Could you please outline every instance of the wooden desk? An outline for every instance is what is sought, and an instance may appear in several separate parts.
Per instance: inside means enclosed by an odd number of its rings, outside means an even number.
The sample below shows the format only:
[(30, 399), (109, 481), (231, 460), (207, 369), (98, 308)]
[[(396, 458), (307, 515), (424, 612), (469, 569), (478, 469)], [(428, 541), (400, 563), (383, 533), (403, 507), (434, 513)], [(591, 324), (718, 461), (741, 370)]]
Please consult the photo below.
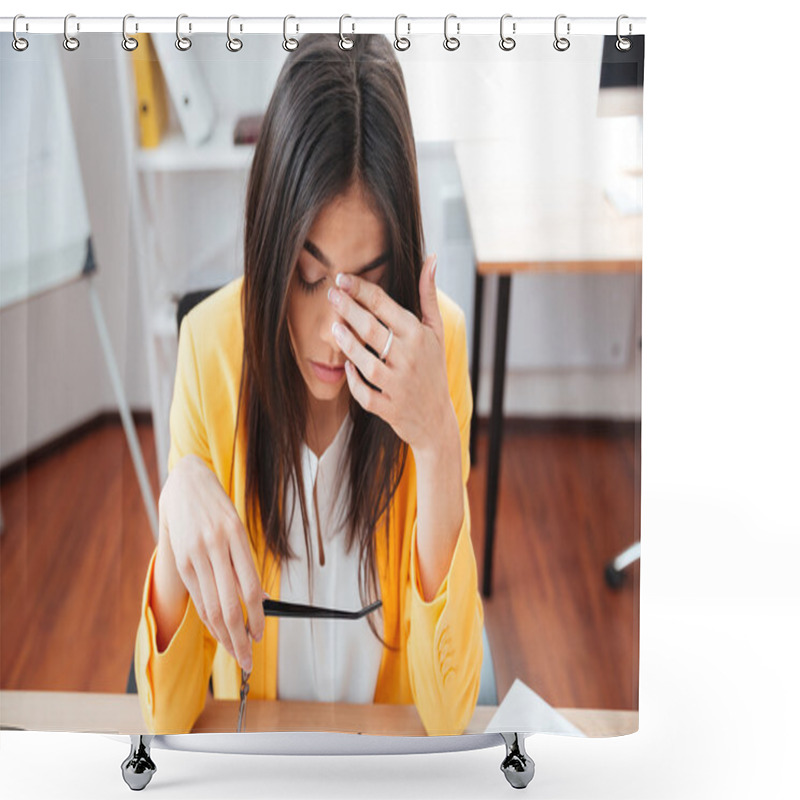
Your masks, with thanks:
[(487, 470), (483, 596), (491, 596), (495, 524), (503, 427), (503, 410), (511, 276), (521, 272), (617, 273), (641, 271), (642, 216), (621, 216), (607, 200), (602, 189), (587, 182), (568, 183), (543, 177), (544, 166), (524, 143), (485, 141), (456, 142), (455, 149), (476, 257), (471, 378), (474, 402), (470, 444), (471, 459), (474, 464), (484, 281), (486, 276), (497, 275), (499, 280), (497, 303)]
[[(2, 691), (0, 695), (0, 727), (17, 729), (125, 734), (146, 733), (137, 695), (58, 692)], [(426, 736), (415, 706), (366, 704), (362, 705), (278, 701), (248, 700), (247, 731), (338, 732), (377, 735)], [(559, 709), (562, 714), (588, 736), (605, 737), (632, 733), (638, 729), (638, 711)], [(195, 733), (236, 732), (238, 702), (210, 699), (193, 729)], [(496, 710), (495, 706), (478, 706), (465, 733), (483, 733)]]

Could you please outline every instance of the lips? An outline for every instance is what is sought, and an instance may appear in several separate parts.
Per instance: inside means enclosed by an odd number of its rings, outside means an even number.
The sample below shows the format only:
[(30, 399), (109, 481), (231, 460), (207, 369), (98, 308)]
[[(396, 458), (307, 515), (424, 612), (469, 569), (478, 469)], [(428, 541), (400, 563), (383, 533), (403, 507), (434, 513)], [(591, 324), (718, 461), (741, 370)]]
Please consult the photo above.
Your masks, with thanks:
[(344, 375), (344, 365), (329, 365), (311, 361), (311, 365), (314, 372), (317, 377), (324, 382), (331, 383), (338, 382)]

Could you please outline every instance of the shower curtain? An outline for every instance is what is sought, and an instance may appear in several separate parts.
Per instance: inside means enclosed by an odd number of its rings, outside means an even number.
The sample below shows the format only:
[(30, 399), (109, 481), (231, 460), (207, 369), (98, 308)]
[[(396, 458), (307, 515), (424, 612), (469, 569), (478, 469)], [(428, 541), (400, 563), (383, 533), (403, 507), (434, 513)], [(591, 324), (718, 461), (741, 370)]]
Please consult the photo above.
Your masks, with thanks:
[[(328, 588), (327, 600), (258, 575), (272, 598), (358, 610), (361, 599), (383, 601), (377, 615), (386, 645), (355, 621), (266, 617), (265, 638), (253, 645), (244, 731), (339, 731), (414, 736), (464, 733), (547, 732), (590, 737), (631, 733), (638, 728), (638, 561), (641, 392), (642, 95), (644, 36), (604, 33), (578, 35), (556, 20), (555, 35), (521, 36), (509, 18), (498, 33), (468, 35), (452, 18), (443, 35), (414, 35), (398, 18), (382, 49), (359, 52), (366, 38), (344, 21), (342, 34), (326, 34), (356, 74), (367, 75), (380, 51), (400, 71), (412, 134), (409, 186), (390, 183), (384, 154), (402, 145), (365, 139), (355, 149), (383, 183), (359, 208), (389, 238), (372, 240), (351, 225), (340, 239), (311, 205), (304, 217), (290, 186), (284, 231), (303, 230), (282, 287), (286, 297), (305, 297), (293, 282), (365, 266), (337, 259), (391, 240), (390, 220), (418, 218), (381, 201), (417, 196), (420, 246), (390, 250), (374, 284), (386, 298), (394, 291), (392, 317), (437, 332), (439, 395), (457, 425), (454, 441), (463, 485), (460, 525), (427, 531), (418, 514), (428, 501), (422, 484), (424, 446), (412, 443), (393, 501), (395, 530), (374, 555), (383, 577), (363, 599), (354, 582), (358, 561), (328, 561), (349, 577), (326, 577), (319, 550), (345, 531), (309, 501), (310, 557), (297, 561)], [(2, 227), (0, 238), (0, 468), (2, 469), (2, 629), (0, 630), (0, 725), (33, 730), (117, 731), (120, 734), (236, 731), (243, 674), (198, 609), (192, 586), (174, 627), (178, 639), (159, 637), (152, 586), (159, 581), (153, 556), (165, 535), (161, 491), (181, 457), (199, 456), (225, 493), (238, 466), (223, 452), (192, 452), (193, 444), (234, 443), (243, 320), (237, 317), (243, 284), (276, 288), (274, 283), (247, 284), (263, 251), (246, 230), (268, 211), (247, 193), (255, 170), (280, 160), (259, 157), (267, 138), (264, 117), (298, 40), (300, 54), (310, 33), (129, 33), (139, 45), (129, 50), (118, 33), (76, 33), (79, 48), (65, 48), (63, 34), (28, 34), (24, 51), (12, 47), (12, 34), (2, 34)], [(388, 370), (417, 356), (373, 307), (381, 342), (365, 354)], [(315, 119), (320, 128), (294, 128), (280, 142), (287, 160), (308, 144), (308, 169), (337, 119)], [(431, 587), (424, 588), (420, 539), (448, 543)], [(366, 375), (336, 376), (352, 396), (347, 419), (374, 417), (354, 396), (368, 388)], [(284, 321), (252, 315), (284, 336), (268, 344), (279, 355), (300, 349)], [(244, 482), (229, 497), (248, 537), (254, 531), (241, 500)], [(313, 327), (318, 358), (345, 359)], [(433, 294), (423, 298), (428, 256), (436, 256)], [(323, 449), (301, 451), (322, 476)], [(325, 399), (331, 376), (304, 384)], [(313, 236), (334, 245), (326, 267)], [(296, 677), (279, 648), (303, 658)], [(355, 108), (394, 107), (363, 95)], [(414, 279), (397, 277), (400, 265), (412, 265)], [(208, 328), (227, 313), (231, 328)], [(330, 107), (348, 113), (352, 97)], [(270, 197), (268, 174), (259, 203)]]

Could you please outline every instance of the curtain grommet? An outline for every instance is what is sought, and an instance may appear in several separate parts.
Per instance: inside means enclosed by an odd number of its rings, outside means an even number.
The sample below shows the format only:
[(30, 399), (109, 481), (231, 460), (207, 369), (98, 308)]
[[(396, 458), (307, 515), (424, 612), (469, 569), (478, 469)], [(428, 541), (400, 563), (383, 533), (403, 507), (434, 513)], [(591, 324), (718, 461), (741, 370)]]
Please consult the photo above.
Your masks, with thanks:
[(226, 47), (228, 51), (233, 53), (241, 51), (243, 47), (243, 43), (240, 39), (232, 37), (231, 30), (231, 24), (233, 19), (239, 19), (238, 15), (229, 15), (227, 22), (227, 36)]
[(15, 51), (19, 52), (23, 52), (28, 48), (29, 44), (28, 40), (18, 35), (17, 30), (17, 23), (19, 19), (25, 19), (25, 15), (19, 14), (14, 16), (12, 26), (12, 32), (13, 36), (12, 41), (12, 46)]
[(394, 45), (395, 49), (402, 52), (408, 50), (411, 45), (410, 39), (407, 38), (410, 33), (410, 23), (407, 23), (407, 33), (406, 37), (400, 37), (399, 34), (399, 19), (407, 19), (407, 15), (401, 14), (396, 17), (394, 29), (395, 34)]
[[(76, 14), (67, 14), (64, 19), (64, 40), (62, 44), (65, 50), (69, 52), (74, 52), (80, 45), (80, 41), (75, 37), (68, 34), (68, 23), (71, 18), (76, 18)], [(79, 23), (75, 29), (79, 30)]]
[(448, 24), (450, 19), (457, 19), (456, 14), (449, 14), (445, 16), (444, 25), (444, 38), (443, 45), (445, 49), (451, 52), (457, 50), (460, 46), (460, 41), (457, 37), (460, 32), (460, 22), (456, 21), (456, 36), (450, 36), (448, 33)]
[[(508, 52), (514, 49), (516, 45), (516, 40), (510, 36), (506, 36), (504, 32), (504, 24), (506, 19), (512, 18), (512, 14), (503, 14), (500, 20), (500, 38), (499, 47), (504, 51)], [(515, 22), (512, 22), (512, 33), (516, 33), (516, 26)]]
[(122, 26), (122, 38), (121, 47), (127, 52), (132, 52), (137, 49), (139, 43), (137, 39), (127, 34), (127, 20), (135, 18), (133, 14), (126, 14), (123, 19)]
[[(179, 14), (176, 20), (176, 36), (175, 47), (180, 51), (184, 52), (190, 49), (192, 45), (191, 39), (186, 36), (183, 36), (180, 31), (180, 23), (182, 19), (188, 18), (188, 14)], [(189, 25), (189, 30), (191, 33), (191, 22)]]
[[(343, 24), (345, 19), (352, 19), (351, 15), (345, 14), (340, 17), (339, 24), (339, 40), (338, 44), (341, 50), (347, 51), (352, 49), (355, 43), (354, 40), (345, 36), (343, 30)], [(352, 26), (352, 33), (354, 30), (354, 23)]]
[[(569, 39), (564, 36), (560, 36), (558, 30), (559, 24), (559, 20), (568, 18), (565, 14), (560, 14), (555, 17), (554, 26), (554, 35), (555, 39), (553, 45), (556, 50), (560, 52), (564, 52), (569, 49), (571, 43)], [(569, 22), (567, 22), (566, 29), (567, 36), (570, 34), (571, 26)]]
[(296, 49), (299, 44), (298, 40), (287, 35), (287, 28), (289, 20), (297, 19), (292, 15), (288, 15), (284, 17), (283, 30), (283, 39), (282, 46), (285, 51), (290, 52)]
[[(615, 43), (617, 50), (621, 52), (626, 52), (630, 50), (632, 45), (631, 40), (621, 35), (621, 20), (630, 18), (626, 15), (621, 15), (617, 17), (616, 26), (616, 32), (617, 40)], [(633, 27), (628, 22), (628, 35), (630, 35)]]

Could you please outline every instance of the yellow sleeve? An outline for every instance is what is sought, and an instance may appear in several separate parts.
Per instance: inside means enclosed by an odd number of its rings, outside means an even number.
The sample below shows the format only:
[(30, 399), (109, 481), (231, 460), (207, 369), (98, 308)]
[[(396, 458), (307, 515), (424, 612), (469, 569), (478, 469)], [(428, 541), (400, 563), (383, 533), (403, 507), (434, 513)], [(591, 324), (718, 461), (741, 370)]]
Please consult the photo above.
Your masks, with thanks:
[(134, 658), (139, 700), (145, 724), (150, 732), (156, 734), (189, 733), (203, 709), (217, 643), (202, 624), (190, 597), (181, 623), (164, 651), (158, 653), (156, 623), (150, 605), (150, 594), (155, 557), (155, 552), (151, 559), (146, 578), (140, 620), (137, 632)]
[(169, 419), (170, 435), (170, 448), (168, 458), (168, 471), (171, 471), (179, 460), (189, 454), (197, 455), (205, 461), (210, 470), (214, 471), (205, 420), (196, 347), (190, 313), (185, 316), (181, 324), (178, 346), (178, 351), (175, 381)]
[(472, 544), (467, 482), (470, 470), (469, 441), (472, 407), (472, 397), (467, 366), (466, 328), (463, 312), (458, 309), (455, 331), (447, 352), (447, 367), (451, 398), (457, 415), (461, 441), (464, 517), (448, 572), (431, 601), (424, 601), (420, 580), (416, 544), (417, 526), (415, 521), (411, 536), (410, 621), (407, 648), (410, 683), (414, 701), (428, 735), (461, 734), (474, 713), (479, 692), (482, 657), (483, 608), (478, 590), (476, 562)]
[[(189, 732), (203, 709), (217, 643), (202, 623), (190, 597), (182, 621), (165, 650), (159, 654), (156, 642), (156, 625), (150, 602), (155, 556), (154, 552), (145, 580), (140, 619), (136, 637), (134, 662), (139, 698), (145, 722), (150, 732), (160, 734)], [(192, 453), (200, 457), (213, 469), (207, 438), (194, 339), (187, 315), (181, 326), (174, 392), (170, 413), (170, 436), (169, 471), (185, 455)]]

